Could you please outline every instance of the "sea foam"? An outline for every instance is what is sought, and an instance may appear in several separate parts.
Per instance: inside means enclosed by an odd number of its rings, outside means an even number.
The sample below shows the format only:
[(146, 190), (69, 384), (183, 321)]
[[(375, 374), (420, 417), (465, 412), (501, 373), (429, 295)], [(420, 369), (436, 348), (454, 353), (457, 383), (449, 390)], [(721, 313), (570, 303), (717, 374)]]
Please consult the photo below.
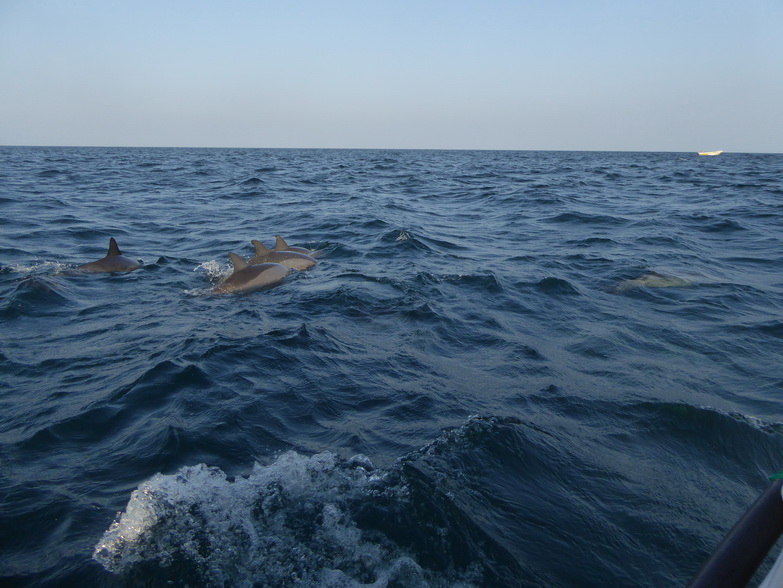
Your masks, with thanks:
[(222, 470), (202, 464), (182, 468), (173, 475), (157, 474), (134, 490), (126, 507), (95, 546), (93, 558), (110, 572), (131, 577), (137, 572), (155, 571), (155, 576), (210, 585), (387, 586), (426, 586), (422, 567), (385, 537), (362, 532), (352, 518), (352, 505), (371, 492), (384, 492), (384, 474), (375, 470), (367, 457), (357, 456), (344, 462), (329, 452), (306, 457), (290, 450), (268, 466), (255, 465), (250, 475), (230, 480)]

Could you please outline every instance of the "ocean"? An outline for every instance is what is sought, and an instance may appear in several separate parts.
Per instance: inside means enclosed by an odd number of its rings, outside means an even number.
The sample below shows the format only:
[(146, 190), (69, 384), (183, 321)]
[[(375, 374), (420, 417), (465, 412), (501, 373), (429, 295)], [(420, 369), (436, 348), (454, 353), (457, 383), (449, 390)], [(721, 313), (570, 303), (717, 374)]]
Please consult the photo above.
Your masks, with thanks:
[[(726, 153), (715, 158), (689, 153), (2, 147), (0, 162), (0, 584), (12, 586), (465, 586), (673, 586), (686, 584), (783, 462), (783, 155)], [(291, 273), (278, 287), (246, 294), (214, 295), (211, 290), (230, 273), (229, 252), (251, 258), (253, 238), (272, 246), (275, 235), (318, 253), (316, 267)], [(143, 267), (131, 273), (79, 274), (78, 265), (104, 257), (110, 237)]]

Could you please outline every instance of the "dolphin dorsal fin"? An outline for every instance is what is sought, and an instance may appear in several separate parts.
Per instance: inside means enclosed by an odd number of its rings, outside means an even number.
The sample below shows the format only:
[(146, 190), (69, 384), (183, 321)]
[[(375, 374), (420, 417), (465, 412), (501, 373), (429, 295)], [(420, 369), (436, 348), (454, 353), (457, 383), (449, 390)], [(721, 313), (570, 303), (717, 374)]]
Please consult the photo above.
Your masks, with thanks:
[(250, 242), (254, 245), (255, 251), (255, 257), (263, 257), (268, 255), (273, 252), (258, 240), (253, 240)]
[(241, 257), (234, 253), (229, 253), (228, 255), (233, 265), (234, 271), (238, 271), (248, 266), (248, 263), (241, 258)]
[(118, 256), (122, 255), (122, 254), (114, 237), (111, 237), (110, 239), (108, 252), (106, 257), (114, 256)]
[(275, 235), (275, 251), (284, 251), (290, 249), (287, 243), (283, 237), (279, 235)]

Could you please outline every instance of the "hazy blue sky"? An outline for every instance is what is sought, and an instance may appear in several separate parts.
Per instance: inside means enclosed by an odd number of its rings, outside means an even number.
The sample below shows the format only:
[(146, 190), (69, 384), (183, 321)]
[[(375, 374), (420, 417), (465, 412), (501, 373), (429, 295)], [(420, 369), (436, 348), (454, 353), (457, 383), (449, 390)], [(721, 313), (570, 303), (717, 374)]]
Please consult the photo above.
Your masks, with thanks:
[(0, 144), (57, 145), (550, 149), (783, 152), (783, 0), (473, 0), (310, 0), (0, 0)]

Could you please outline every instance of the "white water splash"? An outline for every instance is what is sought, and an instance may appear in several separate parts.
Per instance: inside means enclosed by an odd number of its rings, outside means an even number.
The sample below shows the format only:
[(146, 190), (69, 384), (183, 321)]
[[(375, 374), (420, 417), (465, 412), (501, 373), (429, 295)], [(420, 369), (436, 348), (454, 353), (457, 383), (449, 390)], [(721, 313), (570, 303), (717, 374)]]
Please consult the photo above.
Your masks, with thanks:
[(50, 261), (43, 261), (41, 262), (37, 262), (31, 265), (23, 264), (13, 264), (6, 267), (10, 270), (17, 273), (28, 274), (40, 273), (49, 274), (57, 274), (74, 268), (73, 264), (68, 264), (60, 262)]
[(426, 586), (424, 571), (413, 559), (383, 537), (366, 537), (352, 519), (350, 505), (369, 492), (380, 492), (385, 476), (375, 471), (369, 460), (361, 455), (343, 463), (329, 452), (308, 457), (289, 451), (268, 466), (255, 465), (250, 475), (230, 481), (220, 469), (200, 465), (182, 468), (174, 475), (156, 474), (133, 492), (125, 512), (120, 514), (95, 547), (93, 558), (112, 573), (125, 574), (141, 567), (146, 571), (182, 579), (179, 574), (193, 575), (193, 581), (209, 585), (341, 586), (346, 587)]
[(195, 267), (193, 271), (197, 271), (202, 270), (206, 272), (210, 281), (217, 282), (231, 274), (232, 270), (230, 266), (220, 264), (217, 260), (213, 260), (203, 262), (196, 267)]

